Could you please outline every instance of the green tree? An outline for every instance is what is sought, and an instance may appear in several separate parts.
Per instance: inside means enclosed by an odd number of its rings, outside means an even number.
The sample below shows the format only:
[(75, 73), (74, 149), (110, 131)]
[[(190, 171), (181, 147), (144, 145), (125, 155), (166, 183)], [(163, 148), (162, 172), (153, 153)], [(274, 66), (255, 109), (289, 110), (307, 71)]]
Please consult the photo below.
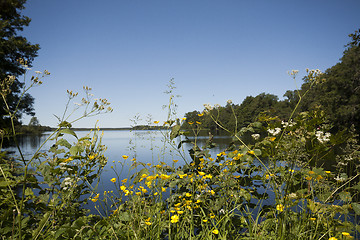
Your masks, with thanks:
[(40, 126), (39, 119), (38, 121), (37, 116), (36, 118), (35, 116), (31, 118), (29, 122), (28, 126), (32, 127), (36, 126), (34, 127)]
[[(345, 51), (339, 63), (326, 70), (323, 76), (323, 82), (317, 85), (309, 91), (309, 96), (304, 100), (300, 110), (304, 111), (310, 110), (319, 107), (326, 112), (330, 121), (335, 125), (333, 131), (348, 129), (354, 125), (358, 134), (360, 131), (360, 48), (358, 38), (359, 33), (357, 32), (351, 36), (353, 40)], [(306, 78), (301, 91), (306, 91), (310, 85)]]
[[(34, 115), (33, 103), (34, 101), (33, 96), (26, 94), (21, 97), (21, 91), (24, 85), (24, 83), (17, 78), (26, 72), (22, 65), (22, 64), (31, 67), (32, 60), (37, 56), (37, 52), (40, 48), (38, 44), (32, 44), (24, 37), (18, 35), (19, 32), (23, 31), (24, 26), (28, 26), (31, 20), (31, 19), (25, 16), (21, 15), (20, 10), (24, 9), (25, 0), (0, 0), (0, 69), (1, 91), (5, 90), (5, 80), (8, 75), (15, 76), (15, 79), (10, 88), (11, 92), (6, 97), (6, 101), (8, 104), (11, 111), (17, 109), (17, 119), (19, 124), (22, 114)], [(0, 126), (9, 126), (9, 120), (7, 111), (4, 110), (4, 100), (0, 98)], [(22, 62), (17, 61), (22, 58)], [(21, 98), (19, 105), (18, 103)]]

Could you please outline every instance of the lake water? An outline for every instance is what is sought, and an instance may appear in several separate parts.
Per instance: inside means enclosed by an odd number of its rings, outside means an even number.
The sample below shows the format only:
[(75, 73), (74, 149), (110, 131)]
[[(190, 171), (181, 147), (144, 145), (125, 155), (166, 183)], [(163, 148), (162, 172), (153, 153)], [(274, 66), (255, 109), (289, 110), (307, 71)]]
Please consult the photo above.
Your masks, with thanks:
[[(188, 150), (194, 145), (186, 142), (180, 152), (176, 151), (179, 140), (175, 138), (175, 148), (169, 145), (165, 140), (166, 132), (157, 130), (138, 130), (134, 131), (124, 130), (115, 130), (111, 131), (104, 131), (102, 142), (107, 148), (105, 156), (109, 159), (100, 177), (100, 181), (97, 192), (116, 190), (114, 184), (109, 180), (119, 175), (120, 179), (127, 178), (137, 170), (130, 170), (131, 159), (135, 157), (137, 162), (150, 163), (155, 166), (161, 161), (171, 166), (174, 164), (177, 167), (184, 165), (186, 160), (189, 164), (191, 160)], [(45, 132), (42, 136), (22, 136), (19, 140), (19, 145), (24, 156), (29, 160), (34, 153), (50, 134)], [(231, 141), (231, 138), (227, 136), (214, 136), (213, 141), (217, 146), (209, 151), (213, 158), (216, 158), (216, 154), (226, 149)], [(208, 136), (198, 136), (196, 142), (198, 146), (203, 146), (208, 138)], [(42, 147), (42, 151), (48, 150), (54, 143), (54, 141), (49, 141)], [(70, 135), (63, 135), (70, 143), (76, 143), (76, 138)], [(76, 132), (78, 138), (86, 136), (89, 132), (84, 131)], [(127, 160), (122, 159), (122, 155), (130, 156)], [(17, 153), (16, 148), (9, 148), (8, 151), (13, 151)], [(185, 156), (185, 161), (180, 155)], [(179, 160), (175, 164), (173, 160)], [(189, 137), (192, 142), (194, 138)]]

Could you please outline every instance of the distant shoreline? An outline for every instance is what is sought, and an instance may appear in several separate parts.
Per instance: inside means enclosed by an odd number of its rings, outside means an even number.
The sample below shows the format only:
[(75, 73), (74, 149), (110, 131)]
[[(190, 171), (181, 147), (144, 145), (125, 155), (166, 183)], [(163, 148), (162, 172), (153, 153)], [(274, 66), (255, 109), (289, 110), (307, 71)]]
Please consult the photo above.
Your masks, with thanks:
[[(126, 131), (131, 130), (163, 130), (168, 128), (161, 126), (145, 126), (141, 125), (143, 126), (127, 127), (114, 128), (104, 127), (105, 128), (100, 127), (99, 129), (101, 130), (108, 131), (115, 130), (117, 131), (122, 130)], [(94, 128), (73, 128), (72, 126), (71, 130), (76, 131), (88, 131), (96, 129)], [(58, 128), (50, 128), (51, 131), (54, 131)]]

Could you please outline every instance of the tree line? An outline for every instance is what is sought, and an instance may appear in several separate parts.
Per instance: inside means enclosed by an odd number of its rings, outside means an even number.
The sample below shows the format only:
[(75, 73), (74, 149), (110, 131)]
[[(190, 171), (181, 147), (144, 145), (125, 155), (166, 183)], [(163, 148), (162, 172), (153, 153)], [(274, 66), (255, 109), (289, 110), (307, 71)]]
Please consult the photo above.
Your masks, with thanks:
[[(244, 127), (258, 119), (261, 114), (266, 114), (269, 116), (276, 116), (282, 120), (287, 121), (296, 105), (299, 101), (299, 97), (308, 91), (305, 98), (301, 99), (298, 109), (294, 116), (300, 112), (309, 111), (317, 109), (325, 112), (334, 132), (349, 129), (354, 126), (356, 133), (360, 134), (360, 49), (359, 45), (360, 41), (360, 29), (349, 35), (351, 41), (346, 47), (340, 62), (325, 71), (321, 76), (321, 80), (319, 84), (313, 85), (310, 90), (311, 82), (304, 76), (303, 83), (299, 89), (286, 91), (283, 96), (284, 100), (279, 100), (278, 96), (268, 93), (263, 92), (254, 97), (249, 95), (243, 100), (241, 104), (235, 104), (230, 101), (224, 106), (205, 106), (205, 109), (201, 111), (194, 110), (185, 114), (186, 120), (182, 125), (182, 129), (189, 129), (195, 126), (210, 130), (214, 135), (221, 130), (210, 116), (215, 116), (220, 123), (228, 129), (232, 131)], [(201, 114), (206, 110), (209, 114)]]

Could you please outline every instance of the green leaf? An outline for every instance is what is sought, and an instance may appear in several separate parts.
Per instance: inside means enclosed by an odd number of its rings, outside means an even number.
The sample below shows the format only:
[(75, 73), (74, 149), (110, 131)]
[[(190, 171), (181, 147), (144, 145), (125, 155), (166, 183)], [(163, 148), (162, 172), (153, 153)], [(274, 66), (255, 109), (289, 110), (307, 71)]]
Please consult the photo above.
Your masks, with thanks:
[(57, 141), (56, 144), (56, 145), (63, 146), (69, 149), (71, 148), (71, 144), (66, 140), (65, 139), (61, 139)]
[(81, 150), (82, 149), (78, 146), (72, 146), (70, 149), (70, 153), (72, 156), (76, 156)]
[(260, 149), (254, 149), (254, 152), (256, 156), (261, 156), (262, 153)]
[(351, 203), (351, 207), (352, 207), (356, 214), (356, 215), (360, 215), (360, 204), (358, 203)]
[(64, 128), (66, 129), (62, 129), (58, 132), (60, 133), (67, 134), (69, 134), (75, 137), (76, 138), (78, 138), (74, 131), (68, 128)]
[(352, 198), (349, 192), (341, 192), (340, 194), (339, 192), (340, 199), (345, 202), (348, 202), (352, 200)]
[(25, 193), (26, 196), (33, 196), (34, 194), (31, 188), (26, 188)]
[(13, 184), (15, 182), (13, 181), (0, 181), (0, 187), (6, 187)]
[(39, 225), (35, 231), (33, 233), (33, 239), (37, 239), (39, 236), (42, 230), (45, 226), (51, 215), (50, 212), (46, 212), (43, 217), (39, 224)]
[(130, 219), (130, 214), (127, 212), (120, 212), (119, 215), (119, 219), (122, 221), (130, 221), (131, 217)]
[(172, 140), (178, 136), (179, 134), (180, 129), (180, 125), (174, 125), (176, 126), (172, 127), (172, 130), (170, 134), (170, 140)]

